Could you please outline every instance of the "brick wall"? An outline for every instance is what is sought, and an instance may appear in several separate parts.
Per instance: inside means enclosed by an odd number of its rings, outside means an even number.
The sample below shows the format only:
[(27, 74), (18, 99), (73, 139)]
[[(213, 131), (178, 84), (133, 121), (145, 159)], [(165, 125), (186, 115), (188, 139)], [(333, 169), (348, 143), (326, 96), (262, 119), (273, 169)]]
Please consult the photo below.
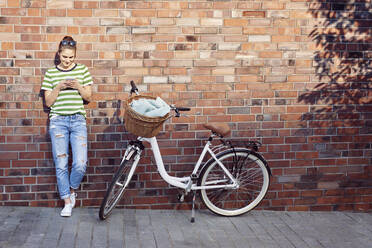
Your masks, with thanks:
[[(89, 167), (79, 192), (79, 206), (98, 206), (129, 136), (123, 128), (123, 102), (128, 96), (128, 81), (135, 80), (141, 91), (160, 96), (169, 102), (193, 108), (190, 115), (167, 123), (159, 136), (159, 140), (167, 167), (175, 175), (183, 175), (191, 169), (207, 133), (202, 127), (203, 122), (227, 122), (231, 124), (233, 138), (260, 140), (264, 144), (261, 150), (272, 168), (273, 176), (269, 193), (259, 208), (281, 210), (370, 210), (372, 199), (372, 167), (371, 162), (372, 118), (371, 67), (372, 21), (371, 2), (367, 0), (351, 1), (293, 0), (223, 1), (114, 1), (30, 0), (0, 0), (0, 205), (47, 206), (60, 206), (47, 128), (47, 110), (43, 105), (40, 88), (45, 69), (52, 66), (58, 43), (65, 34), (72, 35), (78, 42), (78, 62), (86, 64), (94, 77), (93, 100), (88, 106)], [(125, 203), (140, 208), (186, 208), (176, 202), (176, 190), (160, 180), (148, 149), (136, 176), (136, 186)]]

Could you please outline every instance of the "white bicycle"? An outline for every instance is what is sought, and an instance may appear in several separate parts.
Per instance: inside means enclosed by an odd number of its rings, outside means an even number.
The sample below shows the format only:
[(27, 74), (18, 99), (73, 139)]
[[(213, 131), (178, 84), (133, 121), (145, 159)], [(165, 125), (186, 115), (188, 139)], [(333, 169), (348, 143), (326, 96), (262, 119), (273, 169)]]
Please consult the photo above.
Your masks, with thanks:
[[(99, 216), (101, 220), (106, 219), (123, 196), (125, 197), (126, 190), (134, 174), (141, 157), (142, 152), (145, 148), (142, 142), (148, 142), (151, 146), (157, 167), (158, 171), (163, 179), (169, 184), (182, 190), (178, 200), (183, 201), (185, 195), (193, 191), (191, 223), (195, 221), (195, 205), (196, 191), (200, 191), (202, 201), (209, 210), (219, 215), (226, 216), (237, 216), (245, 213), (253, 209), (262, 201), (268, 190), (271, 172), (266, 160), (258, 152), (258, 148), (261, 144), (256, 141), (249, 141), (245, 147), (236, 147), (230, 142), (222, 138), (230, 133), (230, 129), (228, 125), (223, 123), (216, 124), (212, 123), (208, 123), (203, 126), (212, 131), (190, 176), (184, 177), (178, 177), (170, 176), (165, 169), (157, 141), (156, 137), (144, 138), (146, 137), (139, 137), (135, 140), (130, 141), (126, 149), (119, 168), (115, 174), (111, 183), (107, 190), (99, 210)], [(171, 106), (171, 110), (175, 112), (174, 117), (180, 117), (180, 111), (189, 111), (189, 108), (184, 108)], [(212, 146), (212, 140), (217, 137), (221, 140), (221, 145)], [(133, 82), (131, 82), (132, 88), (131, 92), (138, 94), (138, 90)], [(207, 162), (201, 163), (208, 152), (211, 157)]]

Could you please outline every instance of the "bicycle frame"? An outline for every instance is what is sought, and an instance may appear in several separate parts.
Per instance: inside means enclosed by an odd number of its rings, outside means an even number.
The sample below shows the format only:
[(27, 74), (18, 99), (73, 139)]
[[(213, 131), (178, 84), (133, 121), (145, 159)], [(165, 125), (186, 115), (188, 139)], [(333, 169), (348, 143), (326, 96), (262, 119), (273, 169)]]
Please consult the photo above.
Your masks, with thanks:
[[(194, 167), (192, 174), (187, 177), (178, 177), (170, 176), (165, 169), (164, 165), (158, 144), (156, 137), (146, 138), (142, 137), (138, 137), (138, 141), (145, 141), (150, 143), (154, 156), (158, 171), (162, 178), (168, 183), (173, 186), (184, 189), (186, 192), (190, 192), (190, 190), (213, 189), (220, 188), (235, 188), (239, 186), (236, 180), (226, 168), (219, 160), (216, 155), (211, 148), (211, 142), (209, 141), (206, 143), (201, 154), (200, 155), (198, 160)], [(225, 180), (221, 180), (211, 181), (207, 183), (211, 185), (202, 186), (197, 186), (197, 184), (192, 182), (191, 175), (195, 175), (196, 175), (198, 171), (207, 152), (208, 152), (217, 163), (222, 169), (225, 173), (227, 177)], [(212, 185), (213, 184), (220, 183), (224, 181), (229, 182), (233, 182), (225, 185)], [(141, 156), (137, 156), (133, 167), (136, 167)], [(127, 150), (124, 157), (125, 158), (127, 154)], [(133, 154), (130, 151), (129, 154)]]

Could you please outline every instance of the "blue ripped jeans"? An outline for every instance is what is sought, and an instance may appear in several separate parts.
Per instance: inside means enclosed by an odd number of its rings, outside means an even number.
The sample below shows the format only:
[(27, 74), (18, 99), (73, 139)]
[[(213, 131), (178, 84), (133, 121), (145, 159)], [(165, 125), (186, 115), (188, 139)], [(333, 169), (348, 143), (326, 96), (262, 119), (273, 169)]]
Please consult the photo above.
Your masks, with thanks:
[[(52, 149), (54, 162), (56, 169), (57, 182), (60, 198), (63, 199), (69, 198), (70, 194), (70, 188), (77, 189), (79, 186), (85, 174), (87, 163), (87, 130), (85, 117), (79, 114), (73, 115), (52, 117), (50, 121), (50, 126), (49, 131), (52, 143)], [(68, 169), (69, 143), (71, 143), (71, 149), (73, 158), (72, 167), (70, 175)]]

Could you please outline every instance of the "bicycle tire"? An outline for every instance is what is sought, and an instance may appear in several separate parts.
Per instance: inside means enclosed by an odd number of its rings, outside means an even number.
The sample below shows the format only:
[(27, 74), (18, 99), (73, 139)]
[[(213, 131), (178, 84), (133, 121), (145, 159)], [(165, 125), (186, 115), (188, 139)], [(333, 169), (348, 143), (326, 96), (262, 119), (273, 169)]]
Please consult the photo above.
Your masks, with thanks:
[(99, 219), (104, 220), (109, 216), (116, 205), (119, 202), (123, 195), (125, 190), (129, 184), (129, 183), (132, 178), (134, 171), (131, 171), (132, 167), (134, 166), (133, 170), (136, 170), (134, 163), (135, 153), (129, 159), (122, 161), (118, 170), (115, 174), (106, 192), (103, 200), (100, 207), (99, 214)]
[[(243, 148), (233, 149), (223, 151), (216, 156), (229, 171), (238, 181), (239, 187), (235, 188), (201, 189), (201, 198), (206, 207), (213, 212), (219, 215), (226, 216), (237, 216), (245, 213), (256, 207), (262, 200), (267, 192), (270, 180), (270, 173), (265, 161), (254, 154), (251, 150)], [(212, 185), (221, 185), (221, 183), (226, 182), (226, 175), (218, 164), (217, 161), (212, 158), (205, 165), (200, 174), (199, 186), (211, 185), (212, 181), (210, 180), (219, 180)]]

